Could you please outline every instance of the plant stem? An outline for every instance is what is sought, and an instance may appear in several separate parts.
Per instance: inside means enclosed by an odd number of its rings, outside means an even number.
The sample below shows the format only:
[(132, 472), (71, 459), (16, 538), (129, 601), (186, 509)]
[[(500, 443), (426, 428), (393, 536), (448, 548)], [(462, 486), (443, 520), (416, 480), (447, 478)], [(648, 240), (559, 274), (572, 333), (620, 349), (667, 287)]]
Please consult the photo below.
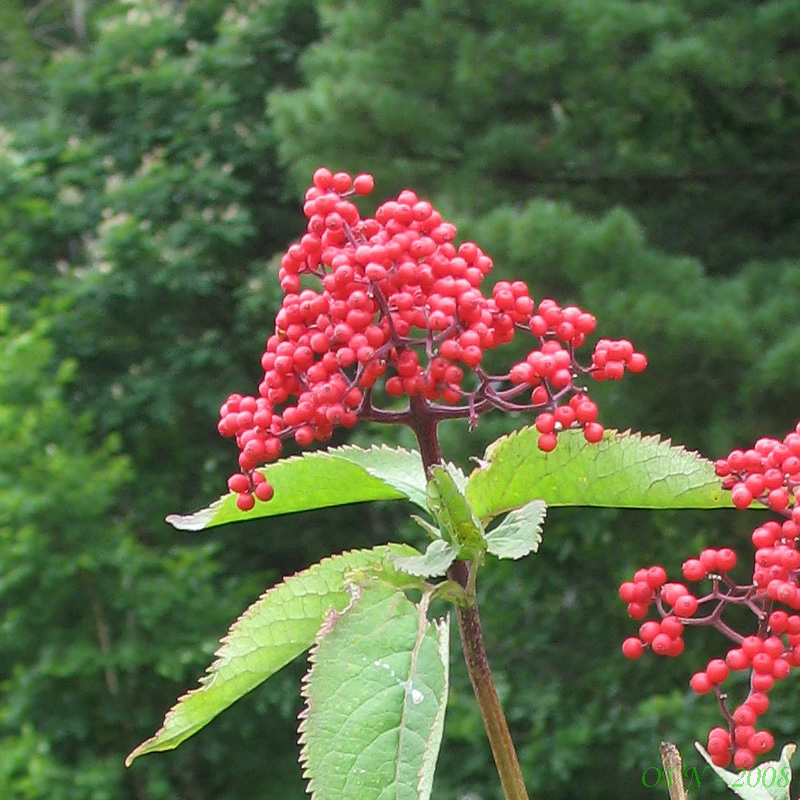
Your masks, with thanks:
[[(477, 565), (457, 560), (448, 571), (448, 577), (458, 583), (467, 592), (466, 603), (456, 605), (462, 647), (469, 676), (479, 707), (498, 773), (505, 800), (529, 800), (517, 755), (493, 679), (484, 644), (475, 591), (475, 572)], [(433, 415), (425, 400), (419, 397), (411, 397), (409, 408), (409, 424), (416, 436), (425, 470), (429, 473), (432, 466), (442, 461), (437, 432), (438, 419)]]
[(442, 462), (437, 430), (438, 421), (430, 412), (424, 399), (418, 396), (410, 397), (408, 424), (413, 430), (418, 442), (423, 463), (426, 473), (429, 474), (432, 466)]
[[(506, 800), (529, 800), (520, 766), (507, 723), (494, 683), (485, 648), (476, 598), (472, 596), (470, 604), (457, 607), (458, 622), (466, 666), (480, 710), (495, 762), (503, 792)], [(451, 568), (449, 575), (465, 587), (469, 581), (469, 566), (464, 562), (456, 562)]]

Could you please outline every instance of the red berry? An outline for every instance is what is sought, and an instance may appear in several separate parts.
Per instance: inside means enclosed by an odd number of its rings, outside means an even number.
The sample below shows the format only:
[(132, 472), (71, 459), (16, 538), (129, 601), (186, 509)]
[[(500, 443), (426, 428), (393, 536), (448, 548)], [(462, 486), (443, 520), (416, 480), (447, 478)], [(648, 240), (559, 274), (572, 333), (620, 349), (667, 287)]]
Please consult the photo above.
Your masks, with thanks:
[(690, 686), (695, 693), (702, 694), (708, 693), (711, 689), (713, 684), (705, 672), (699, 672), (694, 674), (690, 680)]
[(667, 652), (666, 651), (666, 655), (670, 657), (675, 658), (681, 655), (684, 649), (685, 644), (683, 638), (679, 637), (671, 638), (671, 643)]
[(725, 660), (730, 669), (735, 670), (740, 670), (748, 668), (750, 665), (750, 657), (740, 648), (735, 648), (728, 651)]
[(738, 748), (735, 753), (733, 760), (735, 767), (741, 770), (747, 770), (752, 769), (755, 764), (755, 756), (752, 751), (746, 748)]
[(236, 499), (236, 506), (242, 511), (249, 511), (255, 506), (255, 498), (250, 493), (239, 493)]
[(247, 492), (249, 489), (250, 484), (247, 476), (241, 473), (233, 473), (228, 480), (228, 486), (231, 492), (239, 494)]
[(743, 640), (740, 645), (743, 652), (751, 659), (757, 654), (763, 652), (763, 640), (757, 636), (746, 636)]
[(753, 726), (737, 725), (734, 731), (734, 742), (738, 747), (743, 748), (747, 747), (749, 740), (756, 732)]
[(724, 682), (728, 676), (729, 672), (729, 668), (725, 661), (718, 659), (713, 659), (708, 664), (706, 668), (706, 674), (709, 680), (714, 684), (718, 684)]
[(783, 658), (775, 659), (772, 672), (772, 677), (776, 680), (782, 680), (788, 677), (791, 670), (791, 666), (789, 662)]
[(713, 737), (709, 735), (708, 743), (706, 748), (709, 754), (712, 755), (728, 752), (730, 748), (730, 740), (726, 733), (725, 738), (721, 736)]
[(324, 167), (319, 167), (313, 174), (313, 185), (321, 189), (325, 189), (329, 187), (331, 182), (332, 174), (330, 170)]
[(769, 706), (769, 697), (764, 693), (758, 692), (751, 693), (746, 702), (755, 712), (759, 716), (765, 713)]
[(733, 714), (733, 718), (737, 725), (746, 726), (751, 726), (755, 723), (757, 716), (752, 706), (745, 704), (738, 707)]
[(700, 553), (699, 560), (705, 569), (710, 572), (718, 571), (719, 568), (718, 563), (718, 550), (711, 548), (707, 548)]
[(370, 194), (374, 188), (374, 179), (372, 175), (366, 173), (357, 175), (353, 182), (353, 188), (356, 194), (363, 195)]
[(755, 673), (771, 675), (774, 661), (772, 656), (765, 652), (758, 652), (752, 658), (752, 667)]
[(645, 355), (641, 353), (633, 353), (627, 360), (627, 365), (629, 370), (634, 373), (642, 372), (647, 367), (647, 360)]
[(274, 495), (274, 489), (271, 484), (266, 481), (263, 481), (256, 486), (254, 492), (256, 497), (260, 500), (265, 502), (271, 500)]
[(543, 452), (550, 452), (554, 450), (557, 445), (557, 436), (553, 433), (539, 435), (538, 446)]
[(662, 596), (665, 602), (670, 605), (674, 605), (678, 598), (690, 594), (687, 588), (683, 584), (673, 583), (667, 583), (662, 588)]
[(699, 559), (689, 559), (683, 563), (682, 570), (684, 578), (688, 581), (699, 581), (706, 577), (707, 571), (705, 567)]
[(687, 618), (692, 616), (697, 611), (698, 605), (697, 598), (689, 594), (679, 597), (673, 605), (674, 610), (677, 616)]
[(657, 635), (661, 633), (661, 624), (651, 620), (642, 624), (639, 629), (639, 637), (643, 643), (651, 643)]
[(666, 616), (661, 623), (661, 631), (673, 638), (676, 638), (682, 635), (684, 625), (674, 616)]
[(627, 610), (630, 617), (636, 619), (642, 619), (647, 615), (648, 609), (648, 603), (630, 602), (627, 607)]
[(767, 731), (759, 731), (749, 738), (747, 747), (755, 754), (763, 754), (771, 750), (774, 745), (774, 740), (772, 735)]
[(714, 754), (711, 756), (713, 764), (719, 767), (725, 768), (729, 766), (732, 759), (730, 749), (727, 749), (723, 752), (718, 754)]
[(783, 611), (774, 611), (769, 617), (769, 627), (771, 632), (775, 634), (781, 634), (786, 632), (788, 628), (788, 623), (789, 617), (787, 613)]
[(649, 603), (652, 599), (654, 595), (654, 592), (652, 588), (646, 580), (638, 580), (634, 582), (634, 602)]
[(736, 566), (737, 560), (736, 552), (729, 548), (721, 548), (717, 554), (717, 567), (720, 571), (725, 572), (732, 570)]
[(634, 581), (626, 581), (620, 585), (619, 592), (619, 596), (622, 601), (626, 603), (634, 602), (636, 589)]
[(644, 652), (644, 645), (641, 640), (635, 637), (629, 637), (622, 643), (622, 651), (625, 657), (629, 659), (634, 660), (641, 658)]
[(741, 510), (749, 507), (753, 501), (753, 496), (746, 486), (742, 484), (733, 489), (731, 496), (732, 503), (736, 508)]
[(653, 566), (647, 570), (646, 581), (653, 589), (659, 588), (666, 582), (667, 574), (663, 567), (659, 566)]
[(590, 422), (585, 425), (584, 430), (584, 437), (588, 443), (597, 443), (601, 441), (605, 430), (601, 424), (594, 422)]
[(666, 633), (658, 633), (653, 639), (651, 643), (651, 648), (656, 655), (673, 657), (679, 654), (675, 652), (675, 640)]
[(751, 678), (751, 688), (757, 692), (768, 692), (773, 688), (775, 679), (773, 678), (772, 674), (754, 673)]
[(778, 658), (783, 654), (784, 646), (782, 639), (776, 636), (771, 636), (764, 639), (763, 646), (764, 652), (770, 655), (774, 659)]

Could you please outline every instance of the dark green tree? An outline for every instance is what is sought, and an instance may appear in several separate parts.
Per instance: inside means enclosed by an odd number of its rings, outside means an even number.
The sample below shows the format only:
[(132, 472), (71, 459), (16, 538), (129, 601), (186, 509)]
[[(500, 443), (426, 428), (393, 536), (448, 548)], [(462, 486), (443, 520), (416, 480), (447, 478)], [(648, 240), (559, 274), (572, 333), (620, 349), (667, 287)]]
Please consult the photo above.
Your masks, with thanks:
[(326, 37), (303, 55), (304, 88), (275, 95), (270, 103), (285, 160), (301, 184), (317, 163), (374, 171), (389, 187), (424, 186), (457, 209), (490, 210), (500, 203), (525, 201), (536, 194), (573, 201), (580, 209), (597, 212), (619, 204), (636, 211), (652, 242), (675, 253), (699, 255), (715, 271), (728, 271), (748, 257), (778, 258), (797, 241), (798, 200), (794, 187), (800, 169), (797, 48), (798, 6), (791, 0), (773, 0), (752, 5), (689, 0), (668, 4), (635, 0), (472, 2), (391, 3), (383, 2), (319, 3)]

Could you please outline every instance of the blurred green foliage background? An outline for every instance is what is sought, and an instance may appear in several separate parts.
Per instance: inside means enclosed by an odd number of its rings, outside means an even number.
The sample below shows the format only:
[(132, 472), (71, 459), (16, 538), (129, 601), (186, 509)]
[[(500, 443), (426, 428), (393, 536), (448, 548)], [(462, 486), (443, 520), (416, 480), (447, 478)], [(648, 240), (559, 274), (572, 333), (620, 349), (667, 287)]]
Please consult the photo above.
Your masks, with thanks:
[[(714, 457), (763, 435), (782, 436), (800, 416), (800, 0), (623, 0), (4, 0), (0, 8), (0, 659), (0, 797), (4, 800), (294, 800), (305, 796), (294, 744), (302, 661), (291, 665), (176, 751), (123, 767), (124, 754), (156, 728), (169, 704), (197, 681), (227, 625), (269, 584), (331, 552), (400, 538), (416, 540), (401, 504), (343, 508), (194, 535), (178, 534), (161, 521), (167, 513), (191, 510), (218, 496), (235, 454), (216, 434), (216, 408), (230, 391), (252, 391), (278, 299), (276, 256), (302, 232), (301, 196), (315, 165), (375, 173), (379, 200), (408, 185), (428, 197), (495, 258), (497, 276), (525, 278), (535, 296), (579, 303), (599, 316), (602, 335), (631, 338), (650, 359), (648, 372), (598, 389), (606, 424), (662, 433)], [(679, 662), (624, 662), (618, 644), (631, 629), (615, 587), (642, 563), (663, 562), (672, 572), (703, 544), (748, 546), (748, 514), (553, 510), (537, 557), (486, 567), (480, 588), (487, 643), (532, 795), (556, 800), (667, 796), (642, 785), (642, 771), (657, 764), (659, 739), (673, 739), (695, 765), (692, 743), (717, 722), (713, 702), (690, 695), (686, 678), (725, 643), (697, 633)], [(469, 686), (454, 645), (454, 683), (434, 795), (439, 800), (496, 800), (500, 793)], [(494, 415), (469, 438), (458, 424), (444, 429), (446, 452), (464, 465), (495, 436), (525, 421)], [(776, 690), (769, 720), (779, 742), (798, 740), (800, 693), (792, 682)], [(364, 442), (405, 434), (362, 428), (351, 439)], [(709, 782), (697, 794), (717, 796)]]

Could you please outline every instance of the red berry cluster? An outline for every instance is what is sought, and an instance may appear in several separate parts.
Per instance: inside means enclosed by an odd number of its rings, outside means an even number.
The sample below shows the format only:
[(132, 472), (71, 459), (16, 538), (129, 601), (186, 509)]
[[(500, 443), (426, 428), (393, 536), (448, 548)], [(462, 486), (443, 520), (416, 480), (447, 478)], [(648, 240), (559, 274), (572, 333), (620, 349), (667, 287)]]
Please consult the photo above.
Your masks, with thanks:
[(800, 508), (797, 504), (797, 495), (800, 488), (800, 423), (782, 441), (770, 438), (759, 439), (750, 450), (733, 450), (726, 459), (716, 461), (716, 474), (722, 478), (723, 487), (730, 490), (733, 504), (739, 509), (747, 508), (755, 501), (775, 511), (791, 518), (796, 526), (800, 526)]
[[(781, 515), (782, 520), (769, 520), (755, 529), (751, 537), (755, 552), (751, 582), (740, 586), (728, 575), (738, 561), (733, 549), (707, 549), (682, 564), (683, 579), (688, 582), (711, 581), (710, 591), (698, 597), (682, 583), (667, 583), (665, 570), (659, 566), (638, 570), (632, 580), (621, 584), (619, 593), (633, 619), (643, 619), (654, 604), (662, 620), (643, 622), (638, 637), (627, 638), (621, 647), (626, 658), (639, 659), (648, 648), (658, 655), (677, 656), (683, 651), (682, 631), (687, 626), (713, 626), (736, 644), (723, 658), (712, 659), (703, 671), (693, 674), (689, 684), (698, 695), (714, 691), (728, 726), (710, 731), (707, 748), (715, 764), (726, 767), (732, 761), (738, 769), (752, 769), (758, 756), (771, 750), (774, 738), (768, 730), (756, 730), (756, 721), (769, 707), (768, 692), (794, 668), (800, 667), (800, 613), (800, 606), (800, 423), (783, 441), (763, 438), (747, 451), (736, 450), (716, 463), (716, 470), (737, 509), (748, 508), (755, 500)], [(730, 712), (721, 687), (731, 674), (740, 671), (748, 675), (749, 691), (743, 703)], [(755, 632), (746, 635), (734, 630), (723, 619), (723, 611), (730, 605), (748, 608), (756, 618)]]
[[(423, 417), (434, 424), (445, 418), (468, 417), (473, 425), (480, 414), (492, 408), (538, 412), (539, 447), (552, 451), (559, 430), (579, 426), (589, 442), (599, 441), (604, 429), (597, 421), (597, 407), (575, 380), (586, 374), (597, 380), (620, 379), (626, 369), (637, 373), (646, 367), (646, 358), (627, 341), (599, 340), (588, 368), (577, 363), (574, 353), (596, 329), (595, 317), (575, 306), (562, 307), (550, 298), (535, 304), (524, 281), (499, 281), (486, 295), (481, 287), (492, 266), (492, 260), (473, 241), (455, 245), (456, 230), (431, 204), (409, 189), (379, 206), (373, 218), (363, 218), (351, 197), (372, 192), (373, 177), (316, 169), (305, 199), (306, 233), (283, 255), (279, 275), (284, 298), (261, 361), (265, 373), (256, 396), (231, 395), (220, 410), (219, 433), (237, 440), (241, 472), (232, 475), (228, 483), (243, 511), (272, 496), (272, 488), (254, 468), (279, 458), (283, 439), (292, 438), (302, 447), (328, 440), (336, 426), (352, 427), (359, 418), (418, 426)], [(506, 374), (490, 374), (481, 366), (486, 352), (511, 341), (519, 330), (533, 336), (538, 345)], [(392, 398), (408, 396), (408, 409), (392, 410)]]

